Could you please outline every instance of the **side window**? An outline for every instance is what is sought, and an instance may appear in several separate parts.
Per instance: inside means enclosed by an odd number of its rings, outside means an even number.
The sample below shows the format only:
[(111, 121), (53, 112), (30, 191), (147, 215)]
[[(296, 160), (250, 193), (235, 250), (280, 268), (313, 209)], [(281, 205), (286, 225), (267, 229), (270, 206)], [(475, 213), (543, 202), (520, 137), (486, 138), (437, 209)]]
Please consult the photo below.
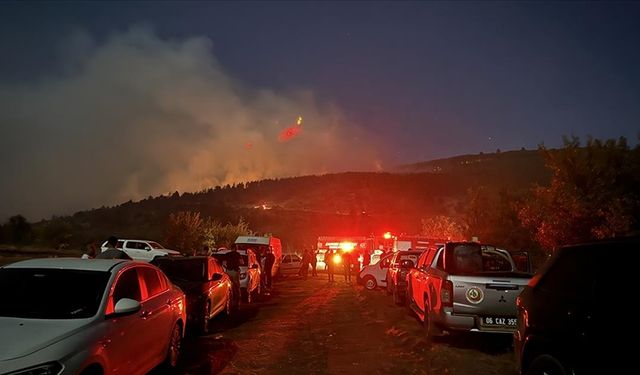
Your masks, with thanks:
[(124, 245), (124, 241), (120, 240), (119, 240), (116, 245), (116, 248), (121, 249), (122, 249)]
[(117, 281), (113, 294), (113, 302), (114, 306), (120, 299), (125, 298), (129, 298), (137, 301), (141, 301), (141, 292), (136, 269), (132, 268), (125, 271), (121, 274)]
[(139, 249), (146, 250), (150, 250), (152, 249), (150, 245), (146, 243), (140, 242), (139, 245), (140, 245)]
[(285, 257), (283, 258), (282, 263), (291, 263), (291, 257), (289, 255), (285, 255), (287, 256), (283, 256)]
[(149, 298), (153, 297), (159, 294), (164, 290), (158, 274), (156, 270), (152, 268), (148, 267), (140, 267), (139, 271), (146, 287), (146, 297)]
[(437, 262), (435, 268), (442, 270), (444, 270), (444, 260), (443, 258), (444, 250), (442, 250), (438, 253), (437, 258)]

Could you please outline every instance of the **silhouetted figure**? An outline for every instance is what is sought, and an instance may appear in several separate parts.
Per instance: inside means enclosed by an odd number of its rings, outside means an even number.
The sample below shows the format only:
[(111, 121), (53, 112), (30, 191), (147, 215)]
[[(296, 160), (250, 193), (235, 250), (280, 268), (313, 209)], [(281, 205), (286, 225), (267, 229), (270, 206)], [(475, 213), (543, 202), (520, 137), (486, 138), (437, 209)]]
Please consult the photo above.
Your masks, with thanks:
[(116, 236), (111, 236), (107, 241), (107, 249), (99, 254), (94, 258), (99, 259), (124, 259), (133, 260), (130, 256), (120, 249), (116, 248), (118, 240)]
[(328, 281), (330, 282), (334, 282), (334, 275), (335, 269), (334, 258), (336, 255), (333, 250), (329, 249), (325, 254), (324, 259), (325, 264), (328, 275)]
[(311, 249), (310, 252), (310, 262), (312, 269), (312, 276), (318, 276), (316, 268), (317, 266), (317, 254), (318, 252)]
[(237, 307), (240, 300), (240, 281), (239, 276), (240, 270), (240, 266), (243, 262), (241, 255), (237, 251), (236, 247), (232, 247), (230, 251), (225, 254), (226, 273), (228, 274), (232, 282), (234, 303)]
[(345, 251), (342, 255), (342, 261), (345, 280), (347, 283), (351, 283), (351, 274), (352, 254), (349, 252)]
[(269, 293), (272, 287), (272, 276), (273, 268), (275, 261), (276, 260), (272, 250), (269, 250), (266, 255), (265, 258), (265, 265), (266, 281), (266, 285), (268, 293)]

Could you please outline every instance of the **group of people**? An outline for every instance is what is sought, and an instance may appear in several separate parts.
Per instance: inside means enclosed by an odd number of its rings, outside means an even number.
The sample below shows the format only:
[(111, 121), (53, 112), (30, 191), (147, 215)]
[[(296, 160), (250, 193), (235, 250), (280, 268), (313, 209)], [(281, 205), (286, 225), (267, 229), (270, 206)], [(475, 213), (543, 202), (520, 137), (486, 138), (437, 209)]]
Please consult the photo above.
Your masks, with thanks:
[(311, 266), (312, 276), (317, 276), (317, 252), (312, 248), (305, 246), (303, 250), (301, 265), (299, 270), (298, 275), (299, 276), (306, 280), (308, 276), (309, 266)]
[(328, 280), (330, 284), (335, 281), (334, 277), (336, 273), (340, 271), (341, 266), (346, 283), (351, 283), (351, 278), (352, 268), (354, 264), (354, 256), (351, 252), (347, 251), (335, 250), (329, 249), (324, 255), (324, 259), (328, 276)]

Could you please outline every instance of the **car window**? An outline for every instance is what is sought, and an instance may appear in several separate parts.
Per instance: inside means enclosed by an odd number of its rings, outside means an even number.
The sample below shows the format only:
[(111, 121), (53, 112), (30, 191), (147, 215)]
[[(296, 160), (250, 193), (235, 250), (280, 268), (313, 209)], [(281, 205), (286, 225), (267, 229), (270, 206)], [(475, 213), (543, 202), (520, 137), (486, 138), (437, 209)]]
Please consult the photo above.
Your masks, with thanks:
[(430, 251), (425, 251), (418, 259), (418, 261), (416, 265), (416, 268), (419, 268), (425, 265), (429, 252)]
[(155, 269), (148, 267), (140, 267), (139, 272), (144, 282), (146, 290), (146, 298), (151, 298), (159, 294), (164, 290), (157, 272)]
[(141, 292), (138, 277), (137, 271), (134, 267), (123, 272), (119, 277), (117, 281), (114, 289), (112, 301), (114, 306), (120, 299), (125, 298), (129, 298), (137, 301), (141, 301)]
[(3, 301), (0, 305), (0, 316), (31, 319), (78, 319), (91, 317), (96, 314), (102, 300), (109, 279), (111, 275), (109, 272), (59, 269), (2, 268), (0, 272), (0, 291)]
[(149, 242), (149, 246), (150, 244), (151, 248), (156, 249), (165, 249), (164, 247), (156, 242)]
[(116, 248), (121, 249), (122, 249), (124, 245), (124, 241), (123, 240), (119, 240), (116, 245)]
[(300, 262), (301, 260), (301, 258), (297, 255), (293, 255), (291, 256), (292, 262)]
[(590, 251), (580, 248), (568, 248), (560, 251), (557, 255), (553, 262), (543, 275), (535, 287), (547, 293), (565, 297), (574, 298), (587, 298), (592, 294), (594, 283), (594, 267), (591, 266)]
[(389, 267), (391, 261), (391, 257), (386, 257), (380, 261), (380, 266), (381, 268), (385, 268)]
[(285, 255), (282, 262), (285, 263), (291, 263), (291, 257), (289, 255)]

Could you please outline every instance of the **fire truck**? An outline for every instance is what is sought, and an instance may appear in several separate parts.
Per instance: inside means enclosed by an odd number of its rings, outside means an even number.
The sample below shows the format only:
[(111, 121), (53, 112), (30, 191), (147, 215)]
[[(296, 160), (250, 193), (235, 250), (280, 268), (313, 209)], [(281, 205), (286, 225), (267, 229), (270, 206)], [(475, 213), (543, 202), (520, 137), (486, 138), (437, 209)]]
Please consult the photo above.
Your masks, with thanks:
[(325, 254), (329, 249), (339, 253), (344, 252), (350, 252), (354, 260), (357, 260), (360, 264), (362, 263), (364, 254), (372, 254), (374, 250), (375, 242), (373, 237), (359, 236), (319, 236), (317, 242), (317, 262), (324, 263), (326, 269)]

